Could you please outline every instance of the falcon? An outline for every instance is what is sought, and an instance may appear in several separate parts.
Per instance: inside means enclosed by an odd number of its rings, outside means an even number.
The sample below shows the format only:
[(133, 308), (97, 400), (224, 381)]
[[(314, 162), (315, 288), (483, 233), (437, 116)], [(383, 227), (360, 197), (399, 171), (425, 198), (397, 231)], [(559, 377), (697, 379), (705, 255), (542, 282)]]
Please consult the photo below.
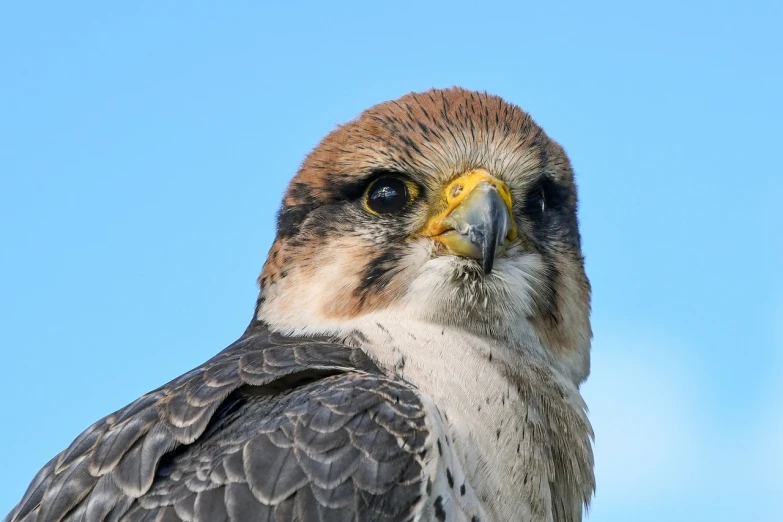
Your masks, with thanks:
[(577, 218), (577, 197), (572, 168), (564, 151), (520, 108), (493, 95), (455, 88), (410, 94), (368, 109), (356, 119), (334, 130), (308, 155), (286, 191), (277, 219), (277, 234), (258, 280), (260, 291), (252, 320), (241, 338), (208, 361), (95, 423), (41, 469), (5, 522), (104, 521), (233, 521), (498, 521), (579, 522), (594, 492), (592, 431), (578, 386), (588, 377), (591, 336), (589, 282), (585, 274)]

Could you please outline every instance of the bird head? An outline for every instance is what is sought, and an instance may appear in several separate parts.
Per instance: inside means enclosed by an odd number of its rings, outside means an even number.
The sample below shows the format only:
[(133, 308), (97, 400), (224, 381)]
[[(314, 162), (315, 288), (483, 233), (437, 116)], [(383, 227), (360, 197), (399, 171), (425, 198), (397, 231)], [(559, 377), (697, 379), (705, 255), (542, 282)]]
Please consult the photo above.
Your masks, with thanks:
[(456, 88), (409, 94), (366, 110), (356, 119), (334, 130), (309, 154), (287, 189), (278, 217), (277, 235), (259, 280), (261, 291), (256, 316), (275, 330), (295, 334), (334, 334), (362, 317), (381, 316), (400, 321), (419, 320), (460, 329), (504, 342), (521, 342), (533, 335), (551, 357), (560, 361), (575, 381), (581, 382), (589, 373), (590, 321), (590, 286), (584, 270), (577, 219), (577, 195), (570, 163), (562, 147), (548, 137), (526, 112), (498, 97)]

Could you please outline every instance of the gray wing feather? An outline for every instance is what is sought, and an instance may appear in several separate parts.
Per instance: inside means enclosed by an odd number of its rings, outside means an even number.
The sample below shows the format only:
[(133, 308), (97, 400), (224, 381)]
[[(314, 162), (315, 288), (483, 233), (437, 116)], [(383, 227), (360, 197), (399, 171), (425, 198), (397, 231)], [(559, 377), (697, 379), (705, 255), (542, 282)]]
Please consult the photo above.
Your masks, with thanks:
[(208, 362), (92, 425), (38, 473), (19, 504), (3, 521), (7, 522), (102, 521), (142, 522), (191, 521), (393, 521), (410, 519), (421, 506), (424, 478), (422, 459), (427, 438), (424, 412), (415, 391), (406, 384), (382, 375), (362, 351), (323, 339), (286, 338), (269, 332), (257, 323), (242, 338)]

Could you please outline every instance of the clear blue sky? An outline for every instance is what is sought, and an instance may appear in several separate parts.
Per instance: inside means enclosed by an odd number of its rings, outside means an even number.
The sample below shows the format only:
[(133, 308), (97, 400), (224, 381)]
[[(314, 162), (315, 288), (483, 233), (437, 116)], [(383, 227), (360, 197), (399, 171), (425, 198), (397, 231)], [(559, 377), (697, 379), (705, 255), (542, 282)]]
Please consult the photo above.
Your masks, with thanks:
[(261, 2), (135, 2), (126, 3), (6, 2), (0, 9), (0, 314), (0, 517), (13, 506), (38, 468), (92, 422), (205, 360), (237, 337), (250, 319), (256, 293), (255, 280), (272, 240), (274, 217), (283, 189), (304, 156), (325, 133), (371, 105), (415, 90), (456, 85), (493, 92), (524, 107), (570, 153), (580, 185), (582, 233), (594, 298), (593, 374), (584, 389), (595, 426), (598, 487), (590, 521), (780, 520), (783, 489), (783, 220), (781, 216), (783, 119), (783, 5), (779, 2), (572, 2), (445, 3), (421, 6), (408, 2), (260, 7)]

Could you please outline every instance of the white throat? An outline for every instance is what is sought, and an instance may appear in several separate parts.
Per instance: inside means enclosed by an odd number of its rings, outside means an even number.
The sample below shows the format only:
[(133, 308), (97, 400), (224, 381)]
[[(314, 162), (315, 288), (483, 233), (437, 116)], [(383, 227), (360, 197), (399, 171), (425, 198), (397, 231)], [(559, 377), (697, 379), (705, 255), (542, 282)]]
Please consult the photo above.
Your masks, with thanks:
[(544, 279), (542, 260), (535, 255), (519, 255), (510, 249), (510, 256), (497, 259), (493, 272), (487, 277), (477, 277), (469, 262), (453, 256), (431, 257), (431, 251), (426, 244), (411, 245), (410, 255), (400, 261), (400, 277), (410, 280), (405, 292), (381, 310), (350, 319), (329, 316), (323, 312), (325, 303), (334, 303), (335, 287), (342, 281), (329, 271), (330, 265), (322, 267), (306, 295), (301, 293), (301, 286), (288, 282), (297, 279), (284, 280), (267, 290), (264, 303), (259, 307), (258, 318), (275, 330), (288, 335), (319, 335), (344, 337), (375, 322), (386, 325), (403, 324), (411, 331), (425, 327), (446, 328), (475, 336), (485, 342), (489, 340), (540, 356), (576, 384), (581, 383), (589, 371), (589, 338), (585, 338), (586, 346), (570, 354), (555, 354), (543, 347), (535, 330), (527, 319), (535, 310), (536, 290)]
[(403, 322), (387, 313), (370, 315), (351, 323), (354, 330), (346, 339), (347, 343), (361, 347), (385, 370), (414, 385), (426, 401), (431, 401), (443, 415), (444, 421), (439, 430), (450, 439), (451, 449), (462, 467), (454, 472), (472, 487), (479, 502), (498, 520), (538, 520), (538, 508), (548, 510), (551, 503), (549, 494), (526, 483), (525, 476), (543, 465), (545, 448), (524, 432), (531, 431), (528, 416), (530, 396), (524, 389), (534, 389), (537, 393), (563, 395), (564, 407), (578, 415), (584, 415), (583, 404), (576, 386), (567, 378), (554, 371), (532, 330), (520, 328), (519, 342), (512, 345), (485, 338), (451, 327), (410, 320)]
[[(568, 520), (579, 520), (582, 494), (572, 485), (558, 484), (553, 494), (547, 483), (528, 484), (528, 474), (557, 482), (582, 472), (574, 469), (552, 475), (552, 450), (567, 456), (568, 462), (589, 462), (589, 425), (577, 386), (584, 362), (581, 356), (571, 360), (556, 357), (543, 346), (527, 317), (531, 314), (536, 268), (534, 259), (501, 259), (488, 283), (473, 290), (455, 278), (455, 266), (446, 258), (433, 259), (419, 267), (407, 294), (389, 307), (350, 319), (332, 319), (319, 316), (312, 302), (302, 302), (302, 308), (286, 308), (284, 315), (272, 305), (259, 310), (259, 319), (269, 322), (271, 328), (287, 334), (332, 336), (362, 349), (375, 360), (383, 371), (409, 382), (420, 391), (423, 402), (443, 414), (442, 426), (432, 426), (435, 436), (450, 437), (454, 461), (460, 464), (459, 475), (490, 514), (490, 520), (550, 520), (554, 494), (565, 497), (558, 501), (574, 514)], [(551, 447), (546, 426), (551, 424), (553, 431), (568, 434), (556, 450)], [(570, 451), (581, 453), (571, 459)], [(555, 417), (542, 420), (544, 414)]]

